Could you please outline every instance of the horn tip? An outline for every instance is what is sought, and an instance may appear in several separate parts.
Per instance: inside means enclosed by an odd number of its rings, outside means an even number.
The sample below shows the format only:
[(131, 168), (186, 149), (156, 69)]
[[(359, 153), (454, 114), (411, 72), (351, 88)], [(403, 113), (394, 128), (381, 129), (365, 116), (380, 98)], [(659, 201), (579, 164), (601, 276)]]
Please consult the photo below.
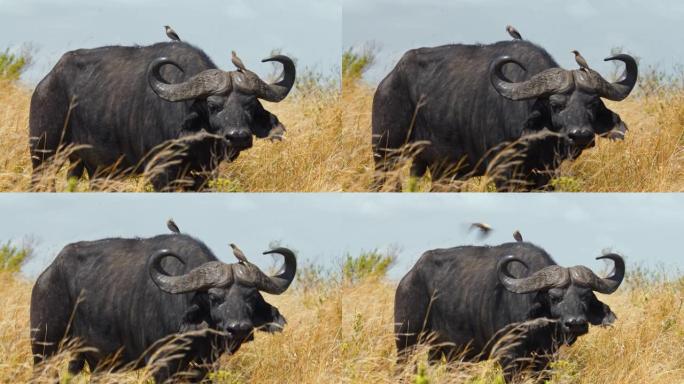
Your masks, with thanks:
[(276, 253), (287, 252), (295, 254), (290, 249), (283, 247), (277, 247), (263, 252), (261, 253), (265, 255), (268, 254)]

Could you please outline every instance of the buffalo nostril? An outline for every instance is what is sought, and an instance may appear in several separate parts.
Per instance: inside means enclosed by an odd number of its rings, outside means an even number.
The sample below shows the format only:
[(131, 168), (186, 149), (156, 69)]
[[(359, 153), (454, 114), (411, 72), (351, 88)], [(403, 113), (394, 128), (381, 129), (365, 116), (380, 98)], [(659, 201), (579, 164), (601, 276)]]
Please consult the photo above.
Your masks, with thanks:
[(228, 131), (227, 136), (231, 138), (240, 139), (245, 139), (249, 137), (250, 136), (250, 132), (246, 130), (242, 129), (236, 129)]
[(587, 321), (583, 319), (578, 318), (574, 318), (568, 320), (564, 322), (564, 325), (569, 329), (578, 329), (583, 328), (587, 326)]
[(592, 130), (584, 128), (574, 128), (569, 132), (569, 136), (574, 139), (588, 139), (593, 137), (594, 133)]
[(243, 334), (248, 332), (251, 331), (252, 327), (253, 326), (249, 323), (245, 322), (234, 322), (227, 324), (226, 329), (226, 330), (234, 334)]

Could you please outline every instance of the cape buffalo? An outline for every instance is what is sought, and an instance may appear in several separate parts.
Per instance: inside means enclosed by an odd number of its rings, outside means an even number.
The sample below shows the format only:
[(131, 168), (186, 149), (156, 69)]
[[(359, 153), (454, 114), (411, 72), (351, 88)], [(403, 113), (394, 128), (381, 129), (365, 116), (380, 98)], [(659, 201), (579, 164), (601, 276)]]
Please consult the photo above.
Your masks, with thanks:
[(254, 329), (270, 332), (280, 331), (287, 322), (276, 308), (266, 302), (259, 291), (279, 295), (287, 289), (295, 276), (296, 260), (293, 252), (285, 248), (276, 248), (264, 254), (278, 253), (284, 257), (284, 271), (276, 276), (268, 276), (246, 260), (230, 265), (218, 260), (207, 246), (200, 241), (184, 234), (169, 234), (143, 239), (114, 238), (68, 244), (53, 262), (39, 277), (32, 291), (30, 314), (32, 347), (35, 365), (56, 353), (65, 339), (77, 339), (87, 348), (69, 363), (69, 372), (75, 374), (82, 370), (86, 361), (92, 371), (103, 369), (138, 368), (152, 362), (155, 353), (165, 353), (153, 363), (155, 381), (162, 382), (177, 374), (183, 374), (185, 379), (202, 380), (211, 365), (223, 352), (235, 353), (243, 342), (252, 341)]
[(627, 128), (618, 115), (606, 108), (601, 99), (622, 100), (628, 96), (637, 81), (637, 62), (630, 56), (622, 53), (604, 60), (620, 60), (626, 64), (624, 79), (611, 84), (593, 70), (563, 70), (544, 49), (527, 41), (516, 40), (484, 45), (447, 45), (438, 47), (413, 49), (405, 53), (391, 72), (381, 81), (374, 95), (372, 115), (372, 142), (376, 168), (375, 189), (380, 189), (386, 182), (385, 173), (393, 168), (406, 143), (421, 147), (417, 154), (412, 154), (411, 176), (422, 177), (429, 168), (433, 181), (493, 174), (499, 189), (540, 188), (546, 187), (551, 177), (549, 170), (555, 169), (563, 159), (577, 157), (583, 149), (593, 145), (595, 135), (622, 138)]
[(542, 369), (561, 343), (571, 344), (580, 336), (588, 332), (588, 324), (605, 325), (613, 323), (616, 317), (607, 305), (598, 300), (593, 291), (610, 294), (618, 288), (624, 278), (625, 266), (622, 257), (616, 254), (607, 254), (597, 259), (611, 259), (615, 264), (615, 272), (607, 278), (599, 278), (586, 266), (560, 267), (543, 249), (528, 242), (515, 242), (494, 246), (465, 246), (427, 251), (399, 283), (395, 298), (395, 331), (399, 360), (404, 363), (417, 343), (426, 342), (431, 346), (430, 356), (431, 360), (458, 358), (473, 360), (495, 358), (499, 360), (508, 376), (522, 369), (525, 364), (521, 359), (527, 360), (533, 369)]
[(219, 69), (203, 51), (185, 42), (165, 42), (147, 46), (112, 46), (67, 52), (35, 89), (31, 101), (29, 122), (31, 155), (34, 172), (63, 145), (73, 144), (75, 151), (70, 156), (69, 177), (81, 177), (85, 169), (91, 179), (105, 173), (140, 174), (148, 170), (154, 190), (186, 188), (196, 190), (201, 188), (222, 160), (234, 160), (240, 152), (252, 146), (252, 136), (279, 138), (284, 129), (277, 117), (263, 108), (258, 98), (277, 103), (286, 97), (295, 82), (295, 65), (289, 57), (278, 55), (262, 60), (279, 62), (284, 66), (282, 80), (273, 84), (267, 84), (233, 57), (239, 70), (226, 72)]

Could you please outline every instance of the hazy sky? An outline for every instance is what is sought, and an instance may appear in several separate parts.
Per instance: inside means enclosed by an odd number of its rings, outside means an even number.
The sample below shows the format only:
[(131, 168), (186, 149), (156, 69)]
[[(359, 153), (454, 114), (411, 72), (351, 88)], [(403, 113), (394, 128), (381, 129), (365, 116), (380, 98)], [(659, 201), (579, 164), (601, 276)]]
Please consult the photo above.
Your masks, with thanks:
[[(228, 243), (237, 243), (252, 261), (264, 267), (272, 266), (273, 259), (260, 255), (274, 239), (298, 251), (299, 259), (332, 268), (348, 253), (357, 254), (363, 250), (399, 248), (399, 261), (391, 271), (391, 277), (400, 278), (423, 252), (430, 249), (468, 244), (495, 244), (512, 241), (512, 232), (518, 228), (525, 239), (543, 247), (562, 265), (584, 264), (601, 271), (603, 264), (594, 260), (605, 248), (624, 254), (630, 265), (641, 263), (651, 266), (665, 265), (672, 270), (684, 267), (681, 246), (684, 205), (684, 194), (347, 194), (0, 194), (0, 241), (12, 240), (17, 243), (30, 239), (36, 246), (36, 257), (29, 262), (24, 272), (33, 278), (50, 263), (63, 246), (71, 242), (109, 237), (146, 237), (169, 232), (164, 224), (169, 217), (174, 218), (181, 230), (206, 242), (221, 260), (234, 262)], [(494, 227), (493, 234), (483, 241), (468, 231), (468, 222), (487, 222)]]
[(262, 64), (260, 60), (268, 56), (272, 49), (278, 49), (297, 58), (300, 70), (306, 67), (327, 75), (339, 73), (339, 60), (341, 52), (341, 0), (204, 0), (192, 1), (170, 0), (0, 0), (0, 49), (18, 49), (22, 44), (29, 43), (35, 48), (35, 63), (23, 77), (26, 82), (35, 84), (49, 71), (63, 53), (69, 50), (115, 44), (126, 45), (144, 45), (167, 40), (162, 25), (171, 25), (181, 38), (205, 50), (219, 67), (226, 70), (233, 69), (230, 59), (230, 51), (235, 50), (249, 68), (262, 75), (271, 73), (271, 64)]
[(381, 48), (376, 66), (366, 75), (371, 82), (378, 82), (392, 69), (399, 57), (408, 49), (424, 46), (434, 46), (453, 43), (489, 43), (510, 38), (504, 29), (507, 24), (513, 24), (526, 39), (539, 44), (550, 52), (562, 67), (575, 68), (574, 58), (570, 51), (577, 48), (592, 66), (606, 76), (612, 72), (612, 66), (603, 62), (613, 47), (621, 46), (640, 57), (644, 65), (658, 65), (660, 69), (671, 71), (675, 64), (684, 64), (684, 47), (681, 29), (684, 24), (684, 2), (677, 0), (644, 1), (640, 0), (607, 0), (601, 1), (579, 0), (522, 0), (518, 1), (498, 0), (343, 0), (343, 48), (374, 42)]

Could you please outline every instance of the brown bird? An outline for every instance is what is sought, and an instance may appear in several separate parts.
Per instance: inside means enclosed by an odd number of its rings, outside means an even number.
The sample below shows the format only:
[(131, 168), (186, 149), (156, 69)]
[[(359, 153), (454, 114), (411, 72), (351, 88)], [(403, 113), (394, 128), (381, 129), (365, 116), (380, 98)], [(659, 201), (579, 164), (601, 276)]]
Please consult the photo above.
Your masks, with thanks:
[(575, 55), (575, 59), (580, 68), (586, 71), (586, 70), (590, 69), (586, 61), (580, 53), (576, 50), (572, 50), (571, 52)]
[(485, 223), (471, 223), (470, 228), (471, 232), (472, 230), (477, 229), (479, 232), (479, 238), (483, 238), (489, 235), (492, 230), (491, 226)]
[(233, 64), (234, 65), (241, 71), (247, 70), (246, 69), (246, 68), (242, 61), (237, 55), (235, 51), (232, 51), (231, 54), (231, 60)]
[(523, 242), (523, 238), (521, 234), (517, 229), (513, 234), (514, 239), (518, 242)]
[(176, 224), (173, 220), (174, 219), (168, 219), (167, 223), (166, 223), (169, 230), (174, 233), (179, 234), (180, 234), (180, 230)]
[(164, 26), (166, 35), (172, 40), (175, 41), (181, 41), (181, 40), (177, 34), (170, 26), (166, 25)]
[(240, 263), (244, 264), (248, 263), (248, 261), (245, 255), (235, 244), (231, 243), (230, 246), (233, 250), (233, 252), (234, 256), (238, 259)]
[(507, 25), (506, 28), (506, 30), (509, 34), (514, 40), (522, 40), (522, 36), (521, 35), (513, 26), (509, 25)]

